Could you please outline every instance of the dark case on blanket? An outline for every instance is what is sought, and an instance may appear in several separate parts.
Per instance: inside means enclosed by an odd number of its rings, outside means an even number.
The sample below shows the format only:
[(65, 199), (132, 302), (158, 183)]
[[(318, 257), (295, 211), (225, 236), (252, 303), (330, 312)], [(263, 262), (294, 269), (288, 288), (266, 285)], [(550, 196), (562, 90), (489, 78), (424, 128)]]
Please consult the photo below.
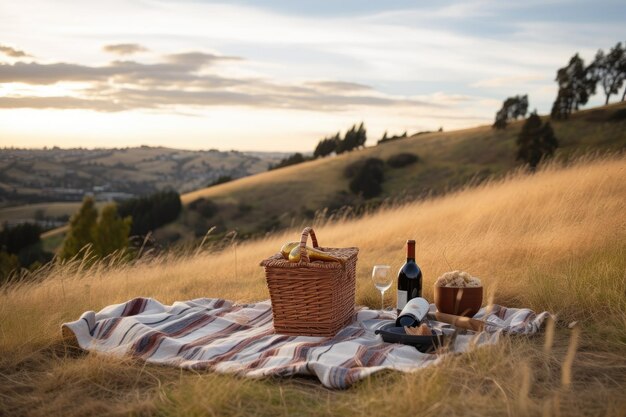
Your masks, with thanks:
[(432, 330), (432, 336), (424, 336), (410, 335), (406, 334), (404, 327), (396, 327), (394, 322), (376, 331), (374, 333), (381, 335), (384, 341), (388, 343), (398, 343), (413, 346), (423, 353), (429, 353), (434, 351), (438, 348), (444, 346), (445, 340), (445, 336), (440, 331)]

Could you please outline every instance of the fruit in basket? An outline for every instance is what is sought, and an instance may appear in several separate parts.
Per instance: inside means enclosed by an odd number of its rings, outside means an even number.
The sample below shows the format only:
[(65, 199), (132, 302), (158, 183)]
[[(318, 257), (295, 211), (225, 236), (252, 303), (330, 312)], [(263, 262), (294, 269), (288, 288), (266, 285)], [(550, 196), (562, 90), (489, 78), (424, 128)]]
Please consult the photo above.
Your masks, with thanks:
[[(310, 260), (311, 261), (336, 262), (345, 263), (345, 260), (331, 255), (318, 249), (312, 248), (307, 246), (306, 250)], [(294, 247), (289, 254), (289, 262), (298, 263), (301, 259), (300, 247), (298, 242), (298, 246)]]
[(289, 260), (289, 255), (292, 250), (296, 247), (299, 246), (300, 242), (298, 241), (293, 241), (284, 244), (281, 249), (281, 253), (283, 257), (285, 260)]

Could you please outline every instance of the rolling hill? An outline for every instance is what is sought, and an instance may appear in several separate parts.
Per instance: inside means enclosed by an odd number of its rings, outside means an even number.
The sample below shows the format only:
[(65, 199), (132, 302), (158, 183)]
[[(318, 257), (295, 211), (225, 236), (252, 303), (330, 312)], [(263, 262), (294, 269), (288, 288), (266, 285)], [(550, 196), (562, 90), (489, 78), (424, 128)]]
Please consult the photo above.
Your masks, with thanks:
[[(420, 134), (337, 156), (323, 158), (276, 170), (263, 172), (226, 183), (186, 193), (181, 196), (185, 208), (178, 220), (155, 231), (155, 238), (164, 243), (191, 243), (203, 237), (209, 229), (216, 226), (210, 238), (217, 240), (233, 230), (242, 238), (259, 236), (297, 224), (311, 223), (316, 217), (340, 216), (353, 211), (372, 209), (386, 202), (411, 201), (429, 195), (436, 195), (487, 179), (505, 176), (521, 165), (515, 159), (515, 141), (524, 121), (511, 122), (506, 130), (494, 130), (489, 125), (455, 131)], [(562, 161), (590, 153), (621, 152), (626, 148), (626, 102), (576, 112), (569, 120), (550, 122), (561, 145), (556, 154)], [(412, 153), (419, 157), (419, 162), (397, 169), (385, 166), (381, 195), (368, 201), (350, 193), (345, 172), (350, 165), (369, 158), (378, 158), (384, 161), (400, 153)], [(47, 249), (52, 250), (60, 244), (65, 228), (61, 227), (45, 233), (43, 237)], [(41, 207), (32, 205), (18, 208), (0, 209), (0, 216), (15, 215)]]
[(65, 223), (69, 215), (76, 211), (84, 195), (91, 194), (99, 201), (119, 200), (172, 187), (182, 193), (206, 186), (221, 176), (237, 178), (265, 171), (270, 163), (275, 163), (285, 155), (280, 153), (244, 152), (233, 151), (223, 152), (215, 150), (201, 151), (180, 150), (171, 148), (142, 146), (133, 148), (111, 149), (20, 149), (8, 148), (0, 149), (0, 221), (17, 222), (28, 220), (36, 220), (43, 224)]
[[(375, 207), (387, 200), (411, 200), (432, 194), (440, 194), (467, 184), (505, 175), (520, 165), (515, 160), (515, 141), (524, 121), (510, 123), (506, 130), (495, 130), (485, 126), (455, 131), (421, 134), (333, 157), (328, 157), (273, 171), (262, 173), (224, 184), (184, 194), (182, 198), (186, 208), (178, 221), (157, 231), (156, 236), (165, 240), (190, 240), (203, 236), (210, 227), (217, 226), (216, 235), (235, 229), (240, 236), (260, 235), (292, 225), (311, 221), (316, 212), (327, 209), (326, 216), (346, 205), (352, 208)], [(577, 112), (569, 120), (551, 122), (560, 144), (557, 154), (562, 160), (591, 152), (623, 151), (626, 147), (626, 102)], [(349, 179), (343, 175), (349, 165), (368, 158), (379, 158), (384, 161), (400, 153), (411, 153), (420, 157), (417, 163), (398, 169), (385, 166), (381, 195), (367, 201), (351, 193), (348, 188)], [(210, 210), (203, 210), (208, 205)]]
[[(253, 380), (201, 371), (185, 371), (145, 363), (136, 359), (82, 353), (63, 344), (59, 324), (76, 319), (84, 312), (141, 296), (155, 298), (164, 303), (203, 297), (220, 297), (246, 303), (269, 297), (260, 260), (278, 251), (283, 242), (297, 238), (301, 230), (297, 227), (257, 240), (230, 245), (220, 252), (200, 252), (190, 256), (170, 254), (117, 265), (107, 260), (89, 267), (80, 262), (57, 264), (36, 273), (33, 279), (5, 287), (0, 292), (0, 415), (163, 415), (266, 416), (287, 415), (310, 416), (410, 416), (438, 414), (449, 416), (558, 416), (623, 415), (625, 400), (626, 280), (626, 232), (623, 206), (626, 195), (626, 160), (623, 156), (579, 163), (566, 168), (549, 167), (533, 175), (521, 174), (424, 201), (386, 208), (357, 219), (322, 222), (314, 225), (321, 245), (338, 247), (359, 246), (356, 301), (360, 306), (379, 307), (380, 297), (370, 278), (372, 265), (384, 263), (396, 270), (403, 262), (405, 239), (413, 237), (417, 242), (417, 261), (424, 272), (424, 296), (432, 301), (434, 280), (443, 272), (461, 268), (482, 279), (487, 300), (503, 305), (557, 313), (554, 337), (501, 337), (499, 344), (444, 358), (440, 365), (409, 374), (390, 372), (374, 376), (343, 392), (330, 391), (309, 380), (300, 378)], [(578, 339), (567, 326), (576, 320), (581, 331)], [(394, 291), (386, 292), (386, 305), (394, 305)], [(572, 375), (570, 384), (563, 383), (565, 373)]]

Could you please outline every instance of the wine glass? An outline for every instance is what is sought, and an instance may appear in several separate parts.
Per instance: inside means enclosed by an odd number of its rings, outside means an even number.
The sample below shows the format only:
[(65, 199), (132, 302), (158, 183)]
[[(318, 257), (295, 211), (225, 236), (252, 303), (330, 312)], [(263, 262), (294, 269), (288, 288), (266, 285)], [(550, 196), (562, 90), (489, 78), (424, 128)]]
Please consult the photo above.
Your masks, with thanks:
[(372, 279), (376, 287), (381, 293), (381, 310), (385, 309), (384, 308), (384, 292), (391, 287), (393, 280), (393, 274), (390, 274), (391, 270), (389, 265), (374, 265), (372, 273)]

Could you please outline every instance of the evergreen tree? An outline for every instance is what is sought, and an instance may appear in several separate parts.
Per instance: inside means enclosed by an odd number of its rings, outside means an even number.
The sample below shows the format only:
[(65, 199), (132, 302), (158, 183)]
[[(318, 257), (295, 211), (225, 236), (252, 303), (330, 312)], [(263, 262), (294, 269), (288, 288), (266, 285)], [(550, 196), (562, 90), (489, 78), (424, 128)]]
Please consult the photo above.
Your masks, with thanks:
[(70, 223), (68, 232), (64, 241), (63, 246), (59, 255), (61, 259), (67, 259), (71, 258), (80, 252), (85, 246), (93, 243), (94, 239), (94, 231), (98, 215), (93, 198), (86, 196), (78, 213), (72, 216)]
[(367, 139), (365, 126), (363, 122), (357, 127), (355, 123), (345, 134), (342, 140), (338, 132), (334, 137), (324, 138), (319, 142), (313, 154), (315, 158), (325, 156), (330, 154), (333, 152), (339, 154), (357, 149), (364, 146)]
[(97, 256), (104, 257), (116, 251), (124, 249), (128, 246), (128, 239), (131, 228), (132, 218), (128, 216), (122, 219), (118, 214), (117, 207), (115, 204), (109, 204), (103, 208), (94, 232), (94, 251)]
[(331, 154), (331, 153), (336, 151), (337, 146), (339, 139), (339, 132), (337, 135), (325, 138), (320, 141), (315, 149), (313, 154), (315, 158), (324, 157)]
[(132, 216), (131, 235), (144, 235), (153, 230), (176, 219), (182, 210), (182, 205), (179, 194), (175, 191), (169, 190), (167, 191), (162, 191), (146, 196), (127, 200), (119, 204), (118, 210), (120, 217)]
[(367, 139), (366, 130), (362, 121), (357, 131), (356, 149), (357, 148), (359, 148), (364, 147)]
[(554, 119), (566, 119), (574, 111), (578, 110), (580, 106), (585, 105), (591, 95), (595, 93), (595, 87), (597, 83), (597, 79), (594, 74), (593, 67), (585, 67), (584, 62), (576, 53), (570, 60), (568, 66), (558, 69), (556, 80), (558, 84), (559, 88), (556, 99), (552, 107), (551, 116)]
[(528, 163), (532, 170), (535, 170), (541, 160), (552, 156), (558, 145), (558, 140), (556, 138), (549, 122), (543, 125), (539, 116), (534, 111), (523, 125), (516, 142), (518, 147), (516, 159)]
[(357, 136), (356, 125), (353, 125), (345, 134), (343, 141), (341, 143), (340, 153), (352, 151), (356, 146), (357, 140)]

